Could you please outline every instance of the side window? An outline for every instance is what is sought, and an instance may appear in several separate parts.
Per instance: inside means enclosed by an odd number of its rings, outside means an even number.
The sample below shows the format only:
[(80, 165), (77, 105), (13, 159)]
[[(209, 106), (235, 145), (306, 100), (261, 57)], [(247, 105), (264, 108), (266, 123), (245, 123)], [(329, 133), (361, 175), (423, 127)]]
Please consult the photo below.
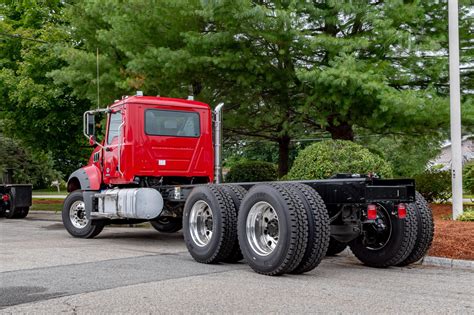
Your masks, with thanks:
[(118, 137), (120, 132), (119, 129), (122, 122), (122, 115), (120, 111), (118, 112), (112, 113), (110, 116), (108, 133), (107, 142), (108, 145), (112, 144), (114, 138)]

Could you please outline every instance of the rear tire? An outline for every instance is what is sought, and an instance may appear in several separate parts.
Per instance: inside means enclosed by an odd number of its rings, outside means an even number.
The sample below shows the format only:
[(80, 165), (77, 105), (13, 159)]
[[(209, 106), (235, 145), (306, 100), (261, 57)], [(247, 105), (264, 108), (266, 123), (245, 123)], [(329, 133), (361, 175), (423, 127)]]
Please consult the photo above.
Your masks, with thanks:
[[(242, 187), (237, 185), (228, 184), (219, 185), (223, 188), (223, 191), (229, 195), (233, 201), (235, 212), (238, 216), (238, 211), (240, 207), (241, 203), (247, 192), (247, 190)], [(223, 259), (223, 262), (230, 263), (235, 263), (241, 261), (243, 257), (238, 240), (237, 238), (231, 253), (229, 257)]]
[(185, 243), (189, 252), (194, 259), (199, 262), (208, 264), (220, 262), (227, 258), (231, 255), (234, 245), (237, 241), (236, 224), (237, 215), (231, 197), (224, 192), (222, 187), (215, 185), (208, 185), (204, 186), (199, 186), (193, 189), (186, 201), (183, 216), (183, 231)]
[(300, 274), (311, 271), (318, 266), (325, 255), (328, 248), (330, 235), (328, 210), (327, 210), (324, 202), (320, 196), (315, 190), (308, 186), (300, 183), (285, 184), (287, 185), (292, 193), (297, 195), (302, 200), (308, 219), (308, 240), (306, 249), (303, 258), (297, 267), (289, 273)]
[(239, 210), (238, 223), (238, 232), (239, 242), (243, 256), (252, 269), (258, 273), (268, 275), (278, 275), (293, 271), (300, 263), (303, 258), (308, 241), (308, 224), (307, 215), (303, 204), (299, 198), (292, 194), (283, 184), (257, 184), (251, 188), (243, 200)]
[[(417, 230), (416, 219), (413, 213), (407, 213), (406, 219), (401, 219), (391, 214), (393, 211), (393, 205), (389, 204), (377, 204), (378, 219), (382, 220), (386, 227), (390, 226), (390, 231), (385, 230), (381, 233), (373, 233), (374, 237), (369, 238), (362, 235), (351, 242), (350, 247), (355, 256), (364, 264), (373, 267), (385, 267), (397, 265), (406, 259), (413, 249), (415, 242)], [(373, 231), (377, 230), (375, 224), (364, 224), (365, 232)], [(376, 244), (370, 244), (371, 239)]]
[(434, 225), (433, 221), (432, 212), (427, 202), (420, 193), (416, 192), (416, 199), (415, 203), (408, 204), (408, 212), (409, 212), (416, 217), (417, 225), (417, 231), (415, 243), (414, 247), (412, 251), (407, 258), (397, 265), (401, 266), (405, 266), (414, 263), (418, 261), (425, 256), (427, 252), (431, 246), (433, 240), (434, 232)]
[(347, 243), (343, 243), (338, 241), (331, 237), (329, 242), (329, 246), (327, 252), (326, 251), (326, 256), (334, 256), (340, 253), (348, 247)]
[(173, 218), (163, 217), (150, 221), (150, 223), (153, 228), (159, 232), (164, 233), (173, 233), (177, 232), (182, 229), (182, 219), (180, 218)]
[(98, 235), (104, 229), (104, 222), (99, 220), (94, 220), (94, 221), (87, 219), (85, 205), (82, 191), (76, 190), (68, 195), (65, 200), (63, 205), (62, 216), (63, 225), (72, 236), (79, 238), (92, 238)]

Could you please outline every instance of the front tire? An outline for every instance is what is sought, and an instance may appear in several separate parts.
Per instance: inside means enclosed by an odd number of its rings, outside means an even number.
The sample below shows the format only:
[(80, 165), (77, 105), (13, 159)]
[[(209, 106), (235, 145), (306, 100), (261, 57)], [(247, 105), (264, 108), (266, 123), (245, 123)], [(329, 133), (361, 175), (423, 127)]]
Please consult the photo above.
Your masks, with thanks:
[(84, 199), (82, 191), (76, 190), (68, 195), (65, 200), (63, 205), (62, 216), (63, 225), (72, 236), (79, 238), (92, 238), (98, 235), (104, 229), (104, 222), (97, 220), (94, 221), (87, 219)]

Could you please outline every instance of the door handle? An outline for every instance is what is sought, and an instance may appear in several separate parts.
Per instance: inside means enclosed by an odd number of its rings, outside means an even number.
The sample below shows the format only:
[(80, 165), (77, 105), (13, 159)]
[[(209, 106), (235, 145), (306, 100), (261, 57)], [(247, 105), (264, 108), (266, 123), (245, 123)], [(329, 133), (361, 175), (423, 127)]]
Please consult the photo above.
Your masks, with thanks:
[(106, 146), (105, 151), (110, 152), (112, 151), (112, 148), (108, 147), (107, 148)]

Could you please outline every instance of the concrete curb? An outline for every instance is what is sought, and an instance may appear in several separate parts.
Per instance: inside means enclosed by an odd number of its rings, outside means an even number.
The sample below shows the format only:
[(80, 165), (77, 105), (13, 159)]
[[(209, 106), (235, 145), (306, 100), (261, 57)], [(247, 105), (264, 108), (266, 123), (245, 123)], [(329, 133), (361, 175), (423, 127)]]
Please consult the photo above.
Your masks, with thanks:
[(463, 269), (474, 270), (474, 261), (470, 260), (465, 260), (455, 259), (445, 258), (439, 257), (427, 256), (422, 259), (421, 264), (424, 265), (433, 266), (437, 266), (456, 269)]

